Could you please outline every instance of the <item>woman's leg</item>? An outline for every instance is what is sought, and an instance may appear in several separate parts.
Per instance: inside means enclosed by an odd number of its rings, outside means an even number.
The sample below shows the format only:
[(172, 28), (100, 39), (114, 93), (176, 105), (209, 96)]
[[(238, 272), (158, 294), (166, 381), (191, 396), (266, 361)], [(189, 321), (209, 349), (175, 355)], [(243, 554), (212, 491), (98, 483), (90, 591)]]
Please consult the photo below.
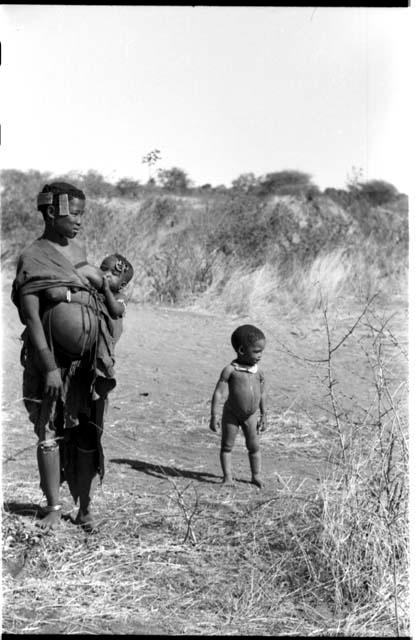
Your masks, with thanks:
[(44, 509), (47, 515), (35, 523), (44, 529), (53, 528), (58, 524), (61, 514), (61, 506), (59, 502), (60, 486), (60, 453), (53, 422), (56, 416), (56, 403), (47, 397), (43, 397), (44, 379), (42, 373), (36, 366), (36, 357), (32, 350), (28, 353), (24, 345), (21, 354), (21, 363), (24, 367), (23, 374), (22, 388), (24, 403), (30, 421), (34, 426), (35, 433), (38, 439), (36, 455), (41, 488), (47, 500), (47, 505)]
[(36, 430), (39, 440), (37, 447), (37, 460), (40, 479), (40, 486), (45, 495), (47, 501), (47, 505), (44, 509), (46, 514), (36, 525), (45, 528), (55, 528), (59, 521), (61, 516), (61, 506), (59, 501), (60, 489), (60, 453), (55, 430), (51, 429), (50, 421), (52, 420), (55, 409), (55, 404), (50, 400), (45, 398), (42, 402), (36, 426)]
[(260, 478), (261, 466), (261, 454), (259, 448), (259, 441), (257, 431), (257, 418), (255, 414), (246, 420), (242, 426), (245, 438), (246, 445), (248, 453), (251, 471), (251, 482), (260, 488), (262, 488), (263, 484)]
[(223, 411), (222, 420), (222, 436), (221, 443), (220, 460), (223, 473), (223, 484), (228, 485), (233, 485), (232, 470), (232, 451), (238, 430), (238, 422), (236, 418), (225, 406)]
[(79, 498), (79, 509), (76, 520), (78, 524), (80, 524), (86, 529), (91, 531), (95, 528), (95, 524), (91, 508), (92, 501), (97, 482), (98, 468), (98, 457), (97, 434), (95, 425), (85, 419), (77, 428), (76, 441), (76, 479)]

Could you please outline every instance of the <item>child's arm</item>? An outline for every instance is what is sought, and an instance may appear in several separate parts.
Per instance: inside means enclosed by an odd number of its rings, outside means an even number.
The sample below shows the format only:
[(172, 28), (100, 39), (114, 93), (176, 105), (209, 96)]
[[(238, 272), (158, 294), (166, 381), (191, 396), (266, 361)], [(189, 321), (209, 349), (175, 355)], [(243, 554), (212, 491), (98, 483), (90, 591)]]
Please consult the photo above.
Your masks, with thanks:
[(265, 384), (265, 380), (263, 372), (261, 370), (260, 375), (260, 389), (261, 393), (259, 405), (260, 413), (260, 418), (258, 422), (257, 431), (264, 432), (268, 426), (267, 422), (266, 399)]
[(216, 433), (220, 427), (220, 420), (219, 407), (227, 390), (227, 387), (229, 380), (230, 375), (232, 371), (232, 367), (229, 365), (224, 368), (216, 385), (212, 398), (211, 404), (211, 408), (210, 429)]
[(116, 319), (124, 316), (126, 309), (126, 303), (123, 294), (119, 293), (114, 294), (110, 289), (108, 280), (104, 275), (103, 282), (103, 291), (106, 301), (106, 305), (110, 314), (111, 318)]

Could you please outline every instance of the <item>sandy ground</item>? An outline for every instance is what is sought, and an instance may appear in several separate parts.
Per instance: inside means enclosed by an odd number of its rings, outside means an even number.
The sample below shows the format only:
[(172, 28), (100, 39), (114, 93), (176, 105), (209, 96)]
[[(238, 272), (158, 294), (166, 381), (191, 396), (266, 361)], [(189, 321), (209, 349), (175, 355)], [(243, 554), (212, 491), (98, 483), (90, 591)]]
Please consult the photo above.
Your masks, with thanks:
[[(317, 483), (327, 466), (327, 458), (335, 441), (329, 429), (331, 418), (327, 393), (326, 364), (306, 361), (324, 359), (327, 354), (324, 322), (319, 310), (310, 316), (247, 318), (233, 318), (131, 304), (124, 322), (124, 331), (117, 346), (117, 386), (111, 394), (103, 440), (106, 463), (105, 480), (95, 499), (96, 511), (103, 520), (111, 517), (121, 495), (131, 497), (131, 516), (143, 520), (142, 535), (156, 526), (161, 496), (172, 490), (170, 481), (191, 482), (203, 500), (211, 503), (221, 499), (221, 508), (237, 509), (241, 501), (252, 503), (274, 496), (281, 484), (294, 490)], [(220, 436), (209, 431), (210, 401), (220, 371), (234, 356), (229, 337), (237, 325), (253, 321), (265, 331), (267, 343), (262, 362), (268, 392), (269, 430), (261, 436), (265, 488), (260, 491), (248, 482), (250, 477), (248, 460), (242, 436), (237, 439), (234, 451), (235, 488), (226, 490), (222, 487), (219, 460)], [(35, 457), (36, 441), (22, 403), (21, 385), (22, 369), (19, 361), (21, 325), (16, 310), (9, 300), (9, 283), (3, 283), (2, 328), (2, 482), (5, 508), (29, 523), (43, 499), (40, 491)], [(356, 412), (360, 406), (367, 406), (372, 396), (370, 366), (360, 342), (371, 344), (370, 330), (363, 322), (353, 335), (336, 352), (334, 360), (337, 388), (345, 408)], [(400, 348), (406, 349), (405, 304), (395, 300), (380, 313), (392, 318), (389, 325), (399, 340)], [(355, 308), (332, 315), (333, 344), (337, 344), (353, 324), (362, 308)], [(405, 379), (406, 370), (396, 348), (384, 354), (390, 364), (388, 375), (396, 384)], [(61, 490), (65, 513), (77, 513), (65, 485)], [(150, 511), (143, 512), (140, 503), (151, 504), (151, 495), (156, 496)], [(25, 571), (17, 577), (24, 585)], [(129, 526), (128, 522), (121, 521), (118, 526)]]
[[(124, 322), (124, 332), (117, 346), (117, 386), (111, 395), (104, 436), (107, 490), (117, 483), (119, 474), (127, 474), (132, 479), (138, 475), (142, 484), (155, 482), (157, 465), (179, 468), (183, 475), (208, 474), (216, 482), (220, 482), (219, 451), (219, 436), (209, 431), (210, 399), (220, 371), (234, 356), (230, 341), (231, 332), (239, 324), (254, 321), (250, 318), (227, 318), (169, 309), (145, 307), (131, 304)], [(259, 325), (268, 337), (262, 363), (266, 378), (270, 420), (269, 430), (261, 436), (264, 476), (272, 484), (280, 476), (297, 476), (300, 481), (319, 474), (309, 456), (319, 445), (315, 429), (330, 420), (325, 363), (308, 363), (305, 358), (316, 360), (326, 358), (326, 334), (323, 321), (318, 312), (310, 318), (263, 318)], [(25, 477), (37, 478), (34, 456), (35, 439), (21, 401), (21, 367), (19, 361), (21, 323), (4, 287), (3, 308), (3, 390), (3, 461), (4, 499), (13, 499), (13, 485), (9, 481), (24, 470)], [(368, 401), (372, 392), (369, 387), (370, 373), (366, 357), (358, 342), (362, 337), (370, 341), (369, 329), (360, 324), (357, 332), (336, 352), (334, 360), (336, 377), (344, 404), (352, 408)], [(248, 480), (249, 470), (242, 435), (235, 447), (234, 466), (236, 478)], [(335, 345), (358, 316), (358, 309), (336, 316), (332, 338)], [(404, 319), (395, 315), (390, 325), (402, 340), (406, 340)], [(396, 377), (404, 373), (391, 371)], [(299, 356), (288, 354), (285, 349)]]
[[(219, 455), (219, 436), (209, 432), (210, 400), (220, 371), (234, 356), (229, 338), (238, 321), (187, 312), (130, 305), (124, 325), (124, 332), (117, 346), (117, 388), (111, 393), (104, 437), (106, 460), (106, 490), (110, 491), (119, 474), (127, 474), (133, 479), (139, 471), (140, 483), (151, 484), (160, 473), (156, 470), (158, 465), (180, 469), (181, 475), (197, 478), (197, 474), (208, 474), (218, 483), (220, 479)], [(3, 325), (3, 459), (8, 461), (3, 467), (6, 500), (12, 499), (12, 487), (7, 480), (22, 471), (22, 467), (36, 479), (36, 467), (34, 461), (35, 439), (21, 402), (21, 369), (19, 358), (21, 327), (14, 309), (10, 308), (5, 314)], [(271, 428), (262, 437), (264, 473), (265, 477), (274, 477), (274, 472), (290, 474), (295, 461), (276, 463), (277, 416), (303, 399), (305, 391), (298, 377), (298, 364), (292, 363), (293, 370), (288, 372), (270, 339), (263, 363), (268, 389)], [(249, 479), (248, 463), (242, 436), (237, 441), (234, 463), (236, 478)]]

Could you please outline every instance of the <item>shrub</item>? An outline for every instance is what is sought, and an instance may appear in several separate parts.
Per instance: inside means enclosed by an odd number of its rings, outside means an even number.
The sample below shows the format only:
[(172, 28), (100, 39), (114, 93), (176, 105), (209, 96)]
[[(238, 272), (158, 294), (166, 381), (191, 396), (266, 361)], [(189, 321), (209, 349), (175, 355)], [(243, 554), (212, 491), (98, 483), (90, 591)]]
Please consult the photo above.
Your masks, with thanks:
[(90, 169), (87, 173), (80, 175), (80, 179), (78, 183), (81, 189), (84, 191), (88, 198), (111, 198), (114, 194), (114, 185), (105, 180), (99, 172)]
[(264, 240), (266, 236), (266, 224), (264, 216), (267, 204), (261, 199), (255, 196), (245, 196), (238, 194), (216, 201), (210, 211), (210, 223), (206, 231), (206, 243), (208, 251), (218, 250), (227, 256), (241, 256), (250, 265), (259, 265), (264, 258)]
[(158, 171), (158, 179), (161, 186), (164, 190), (169, 191), (175, 193), (181, 194), (186, 192), (190, 186), (190, 180), (187, 175), (185, 171), (181, 169), (176, 167), (172, 167), (171, 169), (161, 170)]
[(373, 180), (365, 182), (358, 183), (359, 195), (373, 206), (377, 206), (387, 204), (396, 199), (398, 192), (395, 186), (385, 181), (379, 180)]
[(133, 199), (135, 199), (139, 197), (143, 190), (143, 188), (140, 184), (139, 181), (135, 181), (130, 179), (120, 179), (116, 184), (114, 190), (115, 195), (119, 197), (123, 197)]
[(258, 180), (253, 173), (244, 173), (232, 182), (232, 189), (236, 192), (240, 192), (246, 194), (250, 194), (254, 192), (258, 188), (259, 184)]
[(150, 301), (172, 304), (182, 303), (203, 292), (210, 284), (212, 280), (212, 268), (213, 262), (212, 257), (206, 254), (202, 247), (190, 241), (186, 232), (173, 237), (161, 247), (159, 251), (147, 259), (143, 265), (143, 269), (150, 285), (150, 292), (147, 297)]
[(324, 196), (326, 196), (334, 202), (344, 208), (346, 208), (350, 205), (352, 200), (352, 196), (351, 192), (343, 189), (330, 188), (326, 188), (324, 192)]
[(369, 238), (380, 245), (392, 247), (400, 243), (401, 249), (406, 250), (408, 242), (408, 211), (404, 200), (398, 200), (387, 207), (389, 208), (371, 206), (367, 200), (359, 198), (354, 200), (348, 210), (351, 215), (359, 226), (361, 232), (365, 238)]
[(259, 184), (256, 190), (257, 195), (261, 196), (278, 195), (295, 195), (299, 196), (311, 193), (318, 194), (318, 188), (312, 182), (309, 174), (293, 170), (286, 170), (282, 171), (269, 173), (259, 179)]

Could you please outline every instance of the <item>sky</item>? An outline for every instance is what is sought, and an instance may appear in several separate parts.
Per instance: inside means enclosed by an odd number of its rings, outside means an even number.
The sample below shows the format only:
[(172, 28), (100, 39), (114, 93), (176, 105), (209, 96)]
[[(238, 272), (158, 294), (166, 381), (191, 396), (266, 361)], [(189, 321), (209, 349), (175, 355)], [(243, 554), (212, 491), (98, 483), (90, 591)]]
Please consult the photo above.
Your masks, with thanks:
[(258, 177), (270, 172), (291, 169), (307, 172), (320, 188), (343, 187), (356, 169), (364, 180), (385, 179), (407, 194), (411, 193), (413, 168), (409, 162), (413, 106), (409, 64), (414, 58), (412, 8), (240, 7), (1, 5), (2, 61), (0, 79), (2, 132), (0, 154), (1, 168), (34, 169), (59, 173), (96, 170), (112, 181), (126, 177), (146, 182), (150, 173), (141, 159), (154, 148), (160, 149), (161, 159), (155, 169), (182, 168), (195, 184), (230, 185), (240, 174), (252, 172)]

